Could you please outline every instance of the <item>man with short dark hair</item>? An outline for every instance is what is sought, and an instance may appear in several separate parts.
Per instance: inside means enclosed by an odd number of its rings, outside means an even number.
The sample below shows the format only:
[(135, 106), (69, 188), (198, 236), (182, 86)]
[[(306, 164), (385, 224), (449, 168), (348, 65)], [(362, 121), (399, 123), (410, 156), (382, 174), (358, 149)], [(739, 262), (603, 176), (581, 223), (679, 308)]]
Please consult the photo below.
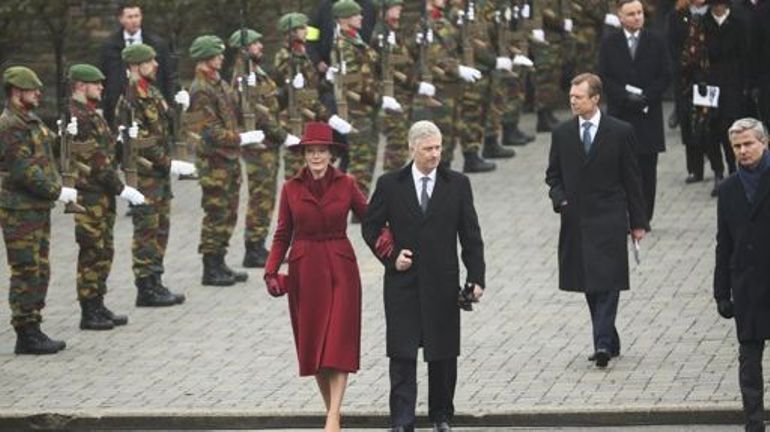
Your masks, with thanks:
[(600, 78), (594, 74), (586, 73), (573, 78), (570, 93), (570, 103), (574, 117), (556, 127), (553, 132), (546, 178), (554, 211), (561, 214), (561, 228), (558, 247), (559, 285), (560, 290), (585, 293), (592, 320), (594, 352), (589, 358), (600, 368), (606, 367), (611, 357), (620, 355), (620, 341), (615, 325), (620, 291), (629, 289), (627, 238), (629, 230), (634, 241), (640, 241), (648, 228), (641, 188), (641, 178), (633, 150), (636, 146), (633, 128), (627, 123), (602, 113), (599, 108), (602, 85)]
[(115, 129), (114, 113), (117, 101), (127, 85), (126, 65), (121, 58), (121, 52), (126, 46), (143, 43), (155, 49), (158, 66), (157, 78), (155, 84), (161, 92), (167, 103), (171, 104), (173, 93), (173, 75), (169, 49), (166, 42), (157, 35), (142, 28), (142, 11), (139, 2), (133, 1), (124, 1), (119, 4), (117, 11), (117, 18), (122, 28), (111, 35), (103, 44), (101, 50), (101, 57), (99, 67), (105, 76), (103, 106), (104, 116), (110, 126)]
[(716, 260), (714, 275), (714, 296), (719, 314), (726, 319), (735, 318), (739, 350), (739, 379), (746, 425), (745, 430), (753, 432), (765, 431), (764, 420), (762, 357), (766, 340), (770, 339), (770, 268), (767, 264), (770, 260), (770, 154), (768, 150), (768, 135), (760, 121), (752, 118), (744, 118), (734, 122), (727, 132), (737, 164), (737, 172), (725, 180), (719, 188), (718, 197)]

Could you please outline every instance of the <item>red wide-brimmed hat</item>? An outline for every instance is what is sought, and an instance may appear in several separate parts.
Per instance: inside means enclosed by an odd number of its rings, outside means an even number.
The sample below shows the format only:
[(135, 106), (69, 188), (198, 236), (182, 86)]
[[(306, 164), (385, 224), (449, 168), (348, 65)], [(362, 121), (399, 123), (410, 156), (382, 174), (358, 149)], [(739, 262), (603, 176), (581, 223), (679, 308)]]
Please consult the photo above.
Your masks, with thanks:
[(327, 123), (321, 122), (308, 122), (305, 125), (302, 137), (299, 144), (289, 147), (293, 150), (301, 149), (303, 146), (316, 145), (323, 145), (336, 146), (342, 149), (346, 148), (346, 145), (334, 141), (332, 128)]

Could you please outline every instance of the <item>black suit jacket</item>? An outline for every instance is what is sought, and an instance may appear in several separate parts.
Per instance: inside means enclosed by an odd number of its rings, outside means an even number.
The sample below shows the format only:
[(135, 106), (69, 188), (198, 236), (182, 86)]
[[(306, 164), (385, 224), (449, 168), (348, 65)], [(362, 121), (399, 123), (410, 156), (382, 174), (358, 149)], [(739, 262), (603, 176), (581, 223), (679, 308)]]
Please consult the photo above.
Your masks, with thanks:
[(760, 51), (752, 54), (749, 50), (748, 23), (743, 21), (738, 14), (731, 13), (720, 27), (710, 12), (706, 14), (704, 24), (705, 28), (709, 63), (707, 78), (708, 84), (720, 87), (720, 92), (718, 112), (728, 118), (737, 118), (747, 115), (747, 92), (750, 82), (749, 56), (760, 55)]
[(743, 342), (770, 339), (770, 171), (766, 171), (755, 194), (753, 203), (749, 203), (742, 184), (735, 173), (719, 186), (717, 226), (716, 265), (714, 275), (714, 296), (716, 300), (733, 299), (738, 339)]
[[(459, 269), (457, 249), (458, 238), (462, 248), (461, 257), (467, 271), (467, 281), (485, 286), (485, 268), (483, 242), (474, 205), (470, 181), (464, 174), (438, 167), (436, 182), (427, 211), (424, 215), (419, 205), (412, 175), (412, 163), (405, 168), (385, 174), (379, 178), (362, 227), (364, 239), (373, 251), (381, 229), (387, 225), (393, 233), (396, 249), (390, 259), (382, 261), (385, 266), (384, 285), (384, 297), (387, 328), (387, 355), (396, 358), (416, 358), (418, 347), (422, 344), (426, 361), (446, 359), (458, 356), (460, 348), (460, 314), (457, 302), (459, 283)], [(404, 272), (395, 270), (395, 258), (402, 248), (413, 251), (413, 266)]]
[(559, 274), (559, 286), (562, 290), (594, 293), (629, 289), (627, 246), (629, 228), (649, 228), (645, 208), (637, 159), (633, 151), (635, 138), (633, 128), (627, 123), (603, 113), (590, 152), (586, 154), (579, 133), (579, 125), (577, 117), (561, 124), (553, 131), (548, 167), (546, 171), (546, 182), (550, 188), (549, 193), (555, 211), (561, 214), (561, 227), (558, 250)]
[[(660, 36), (644, 28), (640, 33), (635, 58), (631, 58), (625, 34), (622, 30), (614, 32), (604, 39), (600, 48), (599, 73), (603, 81), (607, 102), (607, 114), (631, 123), (636, 133), (636, 145), (634, 150), (637, 154), (665, 152), (665, 139), (663, 121), (662, 96), (669, 85), (672, 77), (670, 62), (666, 52), (666, 44)], [(625, 89), (626, 84), (642, 89), (648, 103), (647, 113), (628, 103), (628, 93)]]
[[(106, 78), (103, 99), (104, 116), (112, 128), (117, 127), (114, 123), (115, 106), (127, 83), (126, 66), (121, 57), (121, 53), (126, 44), (123, 38), (123, 28), (110, 36), (104, 43), (101, 50), (100, 68)], [(156, 87), (161, 90), (167, 102), (171, 104), (173, 96), (173, 82), (174, 74), (171, 68), (170, 52), (167, 43), (157, 35), (142, 29), (142, 35), (143, 43), (153, 47), (156, 52), (156, 60), (158, 64), (158, 70), (155, 83)]]

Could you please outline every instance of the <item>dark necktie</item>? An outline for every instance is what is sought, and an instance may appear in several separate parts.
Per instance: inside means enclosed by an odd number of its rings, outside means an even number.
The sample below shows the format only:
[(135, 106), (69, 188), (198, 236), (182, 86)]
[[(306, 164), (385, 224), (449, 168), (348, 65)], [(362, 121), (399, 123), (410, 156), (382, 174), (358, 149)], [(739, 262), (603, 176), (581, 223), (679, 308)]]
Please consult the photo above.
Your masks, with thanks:
[(592, 145), (591, 132), (590, 134), (592, 124), (587, 121), (582, 124), (582, 128), (583, 126), (582, 142), (584, 146), (585, 152), (587, 154), (589, 153)]
[(126, 38), (125, 45), (128, 46), (133, 45), (135, 41), (136, 40), (132, 37), (128, 37), (130, 38)]
[(420, 206), (423, 212), (426, 213), (428, 207), (429, 197), (427, 189), (428, 183), (430, 181), (430, 177), (425, 176), (421, 178), (422, 183), (422, 187), (420, 197)]

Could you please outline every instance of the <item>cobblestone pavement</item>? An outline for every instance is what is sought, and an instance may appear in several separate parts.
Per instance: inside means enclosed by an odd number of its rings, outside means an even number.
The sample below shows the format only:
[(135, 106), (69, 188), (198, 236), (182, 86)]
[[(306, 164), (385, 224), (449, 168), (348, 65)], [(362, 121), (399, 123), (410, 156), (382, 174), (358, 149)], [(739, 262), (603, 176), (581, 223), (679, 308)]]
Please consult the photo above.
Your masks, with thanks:
[[(631, 264), (631, 291), (622, 293), (618, 322), (624, 352), (603, 371), (585, 360), (591, 350), (590, 321), (584, 297), (557, 290), (556, 253), (559, 219), (551, 210), (543, 178), (550, 138), (540, 133), (536, 142), (519, 149), (517, 158), (498, 162), (495, 173), (471, 176), (486, 249), (488, 290), (475, 311), (463, 315), (463, 351), (459, 363), (459, 384), (455, 400), (457, 412), (465, 415), (617, 411), (630, 410), (642, 412), (739, 409), (736, 344), (733, 323), (719, 319), (711, 295), (715, 230), (715, 200), (709, 197), (711, 177), (701, 184), (685, 186), (684, 153), (676, 131), (668, 131), (668, 151), (660, 157), (657, 207), (652, 231), (642, 244), (642, 265)], [(72, 218), (59, 207), (53, 211), (52, 276), (43, 329), (52, 336), (67, 340), (67, 349), (58, 355), (35, 357), (13, 355), (15, 336), (9, 325), (0, 326), (0, 417), (43, 412), (86, 413), (90, 415), (190, 413), (208, 415), (246, 412), (252, 415), (317, 415), (324, 408), (312, 379), (299, 379), (286, 301), (268, 296), (261, 281), (261, 271), (249, 271), (250, 282), (223, 289), (200, 286), (201, 262), (196, 252), (201, 218), (199, 186), (193, 182), (176, 182), (165, 283), (188, 296), (183, 306), (156, 310), (134, 307), (135, 290), (130, 270), (130, 218), (119, 217), (116, 229), (116, 257), (106, 303), (116, 311), (130, 314), (130, 325), (107, 332), (81, 332), (74, 283), (77, 250)], [(348, 229), (360, 263), (363, 286), (362, 370), (351, 377), (344, 404), (345, 415), (387, 415), (388, 377), (384, 343), (381, 267), (362, 242), (358, 225)], [(243, 252), (243, 211), (227, 260), (238, 268)], [(426, 413), (426, 371), (420, 366), (419, 412)], [(5, 293), (0, 304), (0, 324), (10, 320)], [(7, 286), (8, 268), (0, 265), (0, 280)], [(525, 117), (524, 130), (534, 130), (532, 115)]]

